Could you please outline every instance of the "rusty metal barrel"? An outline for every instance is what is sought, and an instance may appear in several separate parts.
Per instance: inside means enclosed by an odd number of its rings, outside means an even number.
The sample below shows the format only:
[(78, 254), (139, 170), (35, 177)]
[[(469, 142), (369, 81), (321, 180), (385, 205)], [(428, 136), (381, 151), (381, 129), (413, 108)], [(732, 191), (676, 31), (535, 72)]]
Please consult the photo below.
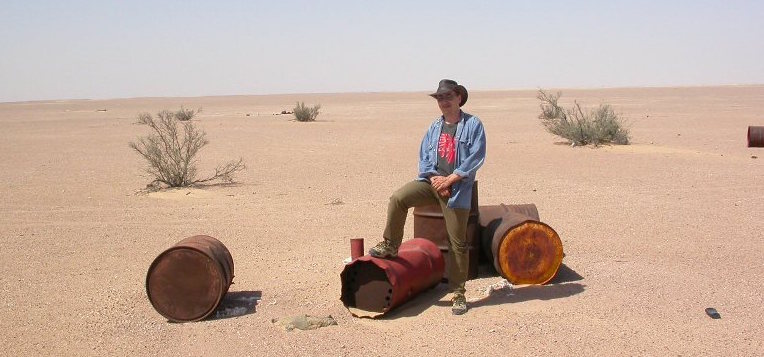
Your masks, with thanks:
[(489, 230), (485, 236), (491, 236), (491, 256), (494, 267), (499, 274), (513, 284), (545, 284), (555, 276), (561, 264), (563, 257), (563, 249), (561, 240), (555, 230), (546, 224), (521, 213), (511, 211), (504, 214), (494, 231)]
[(501, 222), (502, 217), (509, 212), (516, 212), (527, 216), (538, 221), (540, 220), (538, 210), (535, 204), (500, 204), (498, 205), (488, 205), (479, 207), (479, 223), (480, 237), (483, 257), (489, 262), (493, 263), (493, 254), (491, 251), (491, 243), (496, 229)]
[(146, 278), (146, 288), (148, 297), (155, 310), (170, 321), (179, 322), (186, 322), (202, 320), (214, 312), (227, 292), (232, 282), (234, 275), (234, 266), (232, 256), (226, 247), (218, 240), (212, 237), (204, 235), (197, 235), (183, 239), (157, 256), (149, 268)]
[(375, 258), (368, 255), (361, 256), (345, 266), (340, 275), (342, 284), (341, 300), (346, 308), (355, 316), (372, 318), (380, 316), (411, 299), (420, 293), (438, 284), (443, 274), (445, 267), (445, 261), (439, 248), (431, 241), (421, 238), (414, 238), (403, 243), (399, 248), (397, 257), (390, 259)]
[[(414, 221), (414, 237), (418, 237), (427, 239), (435, 243), (444, 255), (446, 267), (443, 278), (447, 281), (449, 268), (452, 263), (449, 253), (450, 248), (449, 239), (442, 211), (440, 205), (430, 205), (428, 206), (415, 207), (413, 211)], [(469, 262), (468, 271), (468, 280), (477, 277), (480, 251), (480, 238), (478, 202), (478, 193), (477, 182), (474, 182), (471, 201), (471, 207), (468, 220), (466, 237), (468, 249)]]
[(764, 126), (749, 126), (748, 129), (747, 140), (748, 138), (748, 147), (764, 147)]

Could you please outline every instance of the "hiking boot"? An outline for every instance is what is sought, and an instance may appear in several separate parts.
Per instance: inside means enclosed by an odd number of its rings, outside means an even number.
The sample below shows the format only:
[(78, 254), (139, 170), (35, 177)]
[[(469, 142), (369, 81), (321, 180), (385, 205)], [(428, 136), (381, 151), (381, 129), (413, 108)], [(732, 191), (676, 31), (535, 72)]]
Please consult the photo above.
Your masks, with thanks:
[(387, 240), (383, 240), (383, 241), (379, 243), (375, 246), (369, 250), (369, 254), (373, 257), (380, 258), (393, 258), (397, 257), (398, 250), (398, 246), (388, 242)]
[(468, 311), (466, 299), (463, 293), (454, 293), (452, 300), (452, 315), (462, 315)]

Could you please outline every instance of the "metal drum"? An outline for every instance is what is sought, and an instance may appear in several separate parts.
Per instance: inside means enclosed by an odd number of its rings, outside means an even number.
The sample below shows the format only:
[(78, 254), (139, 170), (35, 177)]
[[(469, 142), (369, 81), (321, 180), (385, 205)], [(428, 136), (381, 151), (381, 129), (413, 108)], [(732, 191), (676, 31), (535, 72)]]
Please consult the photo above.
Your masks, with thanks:
[[(414, 219), (414, 237), (425, 238), (436, 244), (441, 251), (445, 258), (446, 266), (443, 277), (445, 281), (448, 279), (448, 268), (451, 264), (451, 259), (449, 253), (450, 247), (448, 235), (442, 211), (440, 205), (431, 205), (427, 206), (415, 207), (413, 211)], [(468, 280), (477, 277), (480, 251), (480, 234), (478, 220), (478, 195), (477, 182), (475, 182), (473, 187), (470, 213), (468, 218), (466, 238), (467, 240), (469, 260), (468, 275)]]
[(515, 212), (508, 212), (501, 218), (501, 222), (496, 228), (492, 235), (491, 250), (494, 266), (499, 274), (513, 284), (545, 284), (555, 276), (561, 264), (564, 255), (562, 243), (557, 233), (548, 225), (525, 215)]
[(146, 280), (146, 288), (148, 297), (155, 310), (171, 321), (180, 322), (185, 322), (202, 320), (212, 314), (225, 296), (233, 279), (234, 267), (232, 256), (226, 247), (219, 241), (212, 237), (204, 235), (197, 235), (182, 240), (160, 254), (152, 263), (147, 273)]
[(764, 126), (749, 126), (748, 129), (747, 140), (748, 138), (748, 147), (764, 147)]
[(376, 317), (384, 314), (414, 297), (420, 293), (438, 284), (444, 272), (445, 264), (442, 253), (435, 244), (428, 240), (420, 238), (415, 238), (400, 244), (397, 258), (387, 259), (374, 258), (368, 255), (361, 256), (345, 266), (340, 275), (342, 284), (341, 300), (346, 308), (356, 317)]
[(482, 254), (486, 261), (493, 263), (493, 254), (491, 251), (491, 243), (496, 229), (501, 222), (501, 218), (508, 212), (514, 212), (522, 214), (530, 218), (538, 221), (540, 220), (538, 210), (535, 204), (501, 204), (497, 205), (479, 206), (479, 226)]

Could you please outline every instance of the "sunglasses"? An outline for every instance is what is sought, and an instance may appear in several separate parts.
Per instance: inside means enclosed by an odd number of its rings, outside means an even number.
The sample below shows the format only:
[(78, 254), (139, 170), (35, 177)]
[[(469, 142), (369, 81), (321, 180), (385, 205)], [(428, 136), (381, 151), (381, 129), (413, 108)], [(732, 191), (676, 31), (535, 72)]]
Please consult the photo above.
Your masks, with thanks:
[(446, 94), (438, 95), (434, 96), (437, 101), (447, 101), (451, 100), (455, 98), (455, 94), (453, 93), (448, 93)]

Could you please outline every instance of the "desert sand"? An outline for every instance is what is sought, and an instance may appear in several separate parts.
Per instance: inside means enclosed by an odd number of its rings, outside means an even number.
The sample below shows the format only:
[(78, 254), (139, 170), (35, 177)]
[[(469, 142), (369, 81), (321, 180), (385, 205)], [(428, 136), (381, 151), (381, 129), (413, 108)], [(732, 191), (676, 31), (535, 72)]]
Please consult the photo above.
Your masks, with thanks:
[[(480, 117), (487, 131), (487, 161), (478, 174), (480, 204), (535, 203), (542, 219), (559, 233), (566, 253), (560, 275), (546, 286), (515, 286), (491, 292), (489, 287), (503, 280), (487, 267), (466, 285), (470, 309), (465, 316), (451, 316), (448, 289), (442, 284), (379, 319), (355, 319), (340, 301), (340, 273), (350, 252), (350, 238), (365, 237), (366, 250), (381, 239), (389, 193), (416, 175), (418, 146), (426, 127), (440, 112), (427, 93), (329, 94), (51, 101), (0, 104), (0, 183), (2, 247), (0, 251), (0, 347), (6, 356), (202, 355), (219, 356), (545, 355), (566, 356), (648, 355), (657, 356), (755, 356), (764, 354), (764, 148), (747, 148), (746, 135), (748, 125), (764, 125), (764, 86), (563, 90), (562, 104), (578, 101), (586, 107), (608, 102), (626, 119), (632, 134), (631, 146), (571, 147), (544, 130), (537, 118), (540, 106), (533, 90), (471, 92), (464, 110)], [(245, 315), (171, 324), (151, 307), (144, 284), (148, 267), (157, 255), (183, 238), (203, 233), (221, 240), (233, 255), (236, 276), (229, 292), (258, 298), (256, 306)], [(150, 181), (144, 161), (127, 146), (148, 128), (135, 124), (137, 113), (181, 108), (204, 108), (194, 120), (211, 142), (198, 156), (201, 176), (221, 162), (242, 157), (248, 167), (234, 183), (148, 193), (143, 190)], [(334, 317), (338, 325), (310, 331), (286, 331), (271, 320), (298, 314)], [(323, 105), (317, 122), (301, 123), (279, 112), (291, 109), (297, 101)], [(703, 309), (716, 307), (722, 319), (711, 319)], [(405, 237), (414, 235), (410, 214)]]

